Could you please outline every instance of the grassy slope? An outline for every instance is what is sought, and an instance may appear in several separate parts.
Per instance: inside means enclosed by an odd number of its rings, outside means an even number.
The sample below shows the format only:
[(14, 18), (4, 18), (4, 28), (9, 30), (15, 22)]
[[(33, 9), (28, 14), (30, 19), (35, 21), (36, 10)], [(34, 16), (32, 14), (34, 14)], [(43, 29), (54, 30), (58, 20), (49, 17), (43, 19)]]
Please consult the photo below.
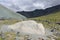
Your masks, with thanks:
[(60, 11), (58, 11), (58, 12), (47, 15), (39, 17), (33, 18), (30, 19), (39, 20), (37, 21), (42, 20), (46, 20), (52, 22), (60, 22)]
[[(47, 15), (43, 16), (34, 18), (29, 18), (38, 22), (42, 22), (43, 23), (45, 27), (50, 28), (58, 27), (55, 29), (60, 30), (59, 26), (60, 27), (57, 23), (56, 25), (56, 22), (60, 22), (60, 11)], [(46, 22), (47, 21), (49, 22)]]
[(19, 20), (24, 19), (26, 18), (26, 17), (17, 13), (16, 13), (12, 11), (7, 8), (3, 7), (5, 6), (0, 5), (0, 19), (1, 17), (4, 18), (8, 18), (17, 19), (21, 19)]

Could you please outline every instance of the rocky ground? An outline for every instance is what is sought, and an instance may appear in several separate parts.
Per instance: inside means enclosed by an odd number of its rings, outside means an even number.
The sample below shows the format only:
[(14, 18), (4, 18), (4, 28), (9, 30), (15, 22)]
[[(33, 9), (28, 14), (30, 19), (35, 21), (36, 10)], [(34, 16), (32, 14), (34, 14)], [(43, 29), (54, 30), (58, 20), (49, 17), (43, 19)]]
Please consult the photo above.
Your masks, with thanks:
[[(43, 40), (44, 39), (44, 40), (60, 40), (60, 31), (53, 27), (52, 28), (47, 28), (45, 27), (45, 35), (44, 36), (41, 36), (41, 35), (32, 35), (32, 34), (28, 34), (28, 35), (27, 34), (21, 33), (20, 32), (16, 32), (12, 30), (5, 32), (6, 30), (8, 30), (8, 29), (6, 29), (8, 25), (5, 24), (5, 25), (2, 26), (1, 27), (3, 27), (3, 29), (0, 28), (0, 40)], [(1, 30), (3, 30), (4, 32), (1, 31)], [(60, 27), (60, 26), (59, 26)], [(4, 32), (5, 32), (5, 33)]]

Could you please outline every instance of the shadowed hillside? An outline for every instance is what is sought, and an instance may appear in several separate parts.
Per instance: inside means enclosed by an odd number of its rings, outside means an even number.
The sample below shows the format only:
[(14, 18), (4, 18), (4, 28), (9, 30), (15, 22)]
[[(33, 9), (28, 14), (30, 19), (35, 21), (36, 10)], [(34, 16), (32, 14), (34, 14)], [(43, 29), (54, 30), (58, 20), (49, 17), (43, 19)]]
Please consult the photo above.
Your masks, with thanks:
[(55, 6), (50, 8), (48, 8), (44, 10), (40, 9), (42, 10), (37, 10), (29, 12), (25, 12), (25, 11), (20, 12), (18, 11), (17, 13), (21, 14), (29, 18), (37, 17), (41, 16), (48, 15), (55, 12), (60, 11), (60, 5)]

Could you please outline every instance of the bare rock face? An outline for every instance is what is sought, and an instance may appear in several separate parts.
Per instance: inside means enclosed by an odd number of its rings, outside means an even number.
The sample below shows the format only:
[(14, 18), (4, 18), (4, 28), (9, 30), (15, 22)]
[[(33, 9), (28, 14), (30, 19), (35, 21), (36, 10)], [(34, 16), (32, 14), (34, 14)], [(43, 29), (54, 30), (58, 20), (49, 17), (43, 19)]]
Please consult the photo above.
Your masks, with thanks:
[(13, 29), (15, 31), (17, 31), (22, 32), (28, 34), (34, 34), (41, 35), (45, 35), (45, 29), (43, 25), (44, 24), (38, 23), (32, 20), (27, 20), (29, 21), (24, 21), (16, 23), (12, 25), (9, 25), (8, 28)]

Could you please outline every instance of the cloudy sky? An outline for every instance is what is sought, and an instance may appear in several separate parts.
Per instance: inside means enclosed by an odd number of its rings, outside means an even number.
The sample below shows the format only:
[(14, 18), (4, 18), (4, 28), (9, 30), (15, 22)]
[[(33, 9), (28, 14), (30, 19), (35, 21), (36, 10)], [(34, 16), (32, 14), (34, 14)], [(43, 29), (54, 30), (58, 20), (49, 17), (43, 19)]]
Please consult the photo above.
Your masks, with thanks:
[(36, 9), (45, 9), (53, 6), (60, 5), (60, 0), (0, 0), (0, 4), (2, 4), (3, 5), (16, 11), (18, 10), (21, 11), (32, 11)]

